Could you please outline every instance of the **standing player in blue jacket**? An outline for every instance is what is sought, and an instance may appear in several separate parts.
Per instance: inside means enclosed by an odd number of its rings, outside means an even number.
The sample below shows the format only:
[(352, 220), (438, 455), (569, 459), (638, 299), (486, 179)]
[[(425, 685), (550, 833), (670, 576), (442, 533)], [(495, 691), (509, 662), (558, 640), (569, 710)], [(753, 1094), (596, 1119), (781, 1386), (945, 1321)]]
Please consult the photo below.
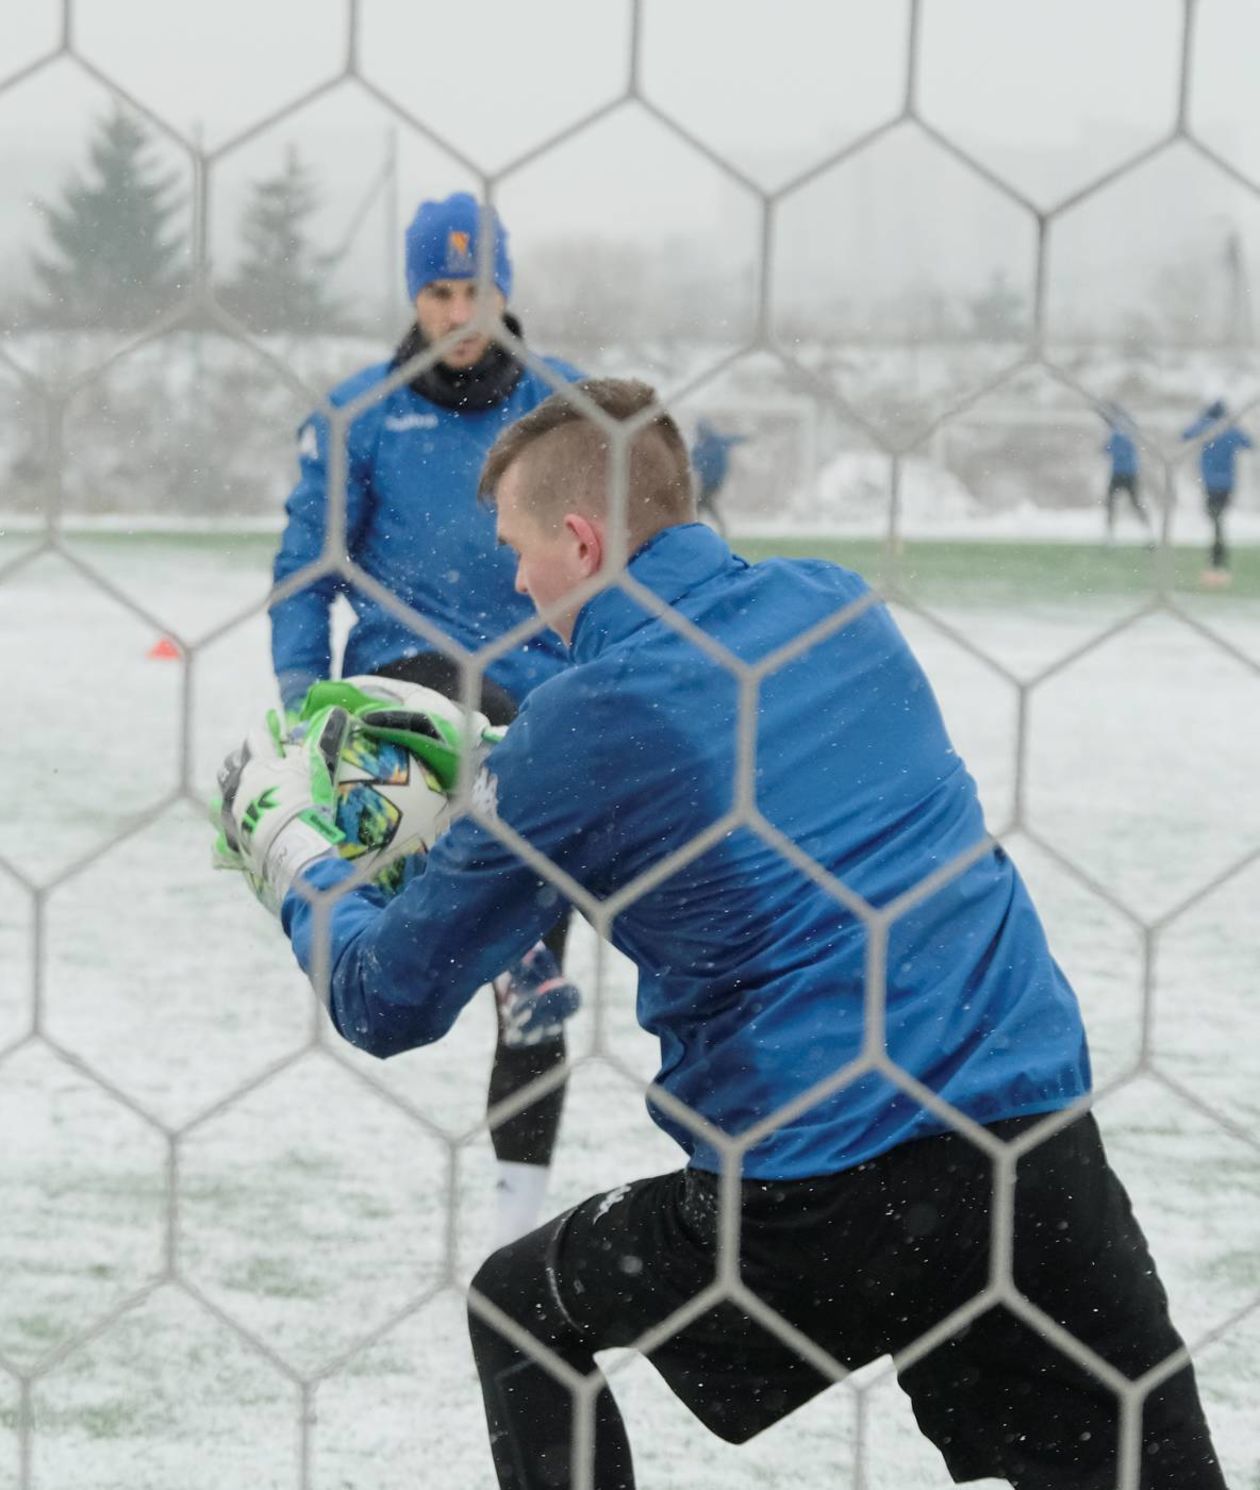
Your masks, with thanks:
[(697, 424), (695, 438), (691, 447), (690, 458), (696, 481), (696, 499), (699, 512), (709, 516), (720, 533), (725, 531), (725, 525), (716, 501), (729, 473), (730, 450), (746, 442), (746, 436), (723, 434), (706, 419), (700, 419)]
[[(366, 368), (333, 390), (330, 402), (338, 408), (360, 400), (424, 350), (469, 328), (430, 366), (371, 405), (350, 424), (345, 449), (346, 552), (371, 579), (456, 644), (474, 652), (531, 616), (529, 601), (514, 590), (512, 561), (496, 542), (493, 517), (476, 498), (481, 463), (499, 433), (547, 397), (551, 386), (472, 324), (478, 302), (479, 204), (470, 194), (421, 203), (404, 240), (407, 286), (416, 319), (389, 361)], [(312, 683), (331, 677), (330, 605), (343, 592), (356, 612), (342, 660), (342, 675), (383, 674), (460, 698), (461, 670), (434, 638), (415, 632), (375, 596), (335, 574), (320, 577), (271, 607), (273, 662), (284, 706), (292, 714)], [(495, 969), (501, 1020), (488, 1097), (492, 1107), (565, 1065), (562, 1011), (576, 1003), (576, 990), (558, 981), (568, 917), (544, 930), (546, 947)], [(524, 1111), (501, 1122), (491, 1135), (499, 1163), (497, 1238), (502, 1241), (533, 1226), (541, 1207), (564, 1097), (559, 1084)], [(329, 425), (315, 413), (299, 432), (300, 479), (287, 503), (288, 520), (273, 570), (277, 585), (316, 561), (323, 551), (328, 513)], [(565, 666), (564, 648), (549, 634), (532, 639), (490, 663), (482, 683), (480, 706), (494, 725), (507, 725), (530, 690)], [(504, 315), (513, 282), (507, 232), (494, 217), (494, 311)], [(578, 371), (554, 357), (542, 359), (558, 378), (573, 379)], [(508, 313), (505, 322), (518, 337), (520, 324)]]
[(1247, 434), (1229, 421), (1229, 411), (1224, 401), (1217, 400), (1207, 406), (1197, 419), (1183, 433), (1182, 440), (1197, 440), (1215, 427), (1216, 432), (1202, 444), (1200, 451), (1200, 468), (1207, 514), (1214, 531), (1208, 566), (1202, 577), (1205, 584), (1216, 588), (1229, 584), (1229, 557), (1224, 534), (1225, 514), (1232, 500), (1236, 477), (1236, 456), (1240, 450), (1253, 448), (1253, 442)]
[[(609, 438), (556, 396), (502, 436), (482, 476), (523, 590), (570, 649), (574, 665), (531, 693), (505, 740), (486, 756), (468, 814), (439, 839), (396, 898), (348, 885), (329, 917), (332, 1020), (347, 1039), (382, 1056), (440, 1038), (487, 973), (538, 935), (547, 880), (504, 841), (520, 834), (580, 896), (620, 899), (610, 936), (639, 967), (638, 1017), (662, 1047), (652, 1114), (688, 1155), (685, 1169), (601, 1193), (490, 1257), (475, 1277), (470, 1322), (499, 1483), (514, 1490), (571, 1487), (584, 1441), (594, 1490), (630, 1490), (635, 1483), (624, 1425), (594, 1355), (656, 1334), (648, 1356), (675, 1392), (717, 1434), (742, 1442), (827, 1388), (832, 1378), (766, 1322), (810, 1339), (838, 1372), (910, 1347), (988, 1285), (994, 1155), (1021, 1141), (1009, 1244), (1017, 1290), (1129, 1381), (1174, 1360), (1146, 1392), (1140, 1429), (1142, 1490), (1223, 1490), (1209, 1434), (1148, 1249), (1084, 1104), (1091, 1078), (1079, 1011), (1014, 864), (987, 838), (974, 784), (951, 746), (929, 686), (890, 617), (857, 576), (825, 562), (773, 560), (750, 567), (695, 518), (685, 443), (645, 385), (612, 380), (582, 385), (609, 418), (637, 422), (627, 475), (630, 592), (616, 584), (576, 601), (609, 559)], [(1115, 1392), (1000, 1303), (958, 1324), (899, 1373), (919, 1421), (958, 1481), (994, 1476), (1026, 1490), (1114, 1485), (1122, 1424)], [(316, 921), (292, 877), (328, 891), (350, 873), (309, 828), (322, 767), (289, 751), (234, 760), (225, 787), (225, 831), (235, 843), (263, 791), (277, 800), (240, 853), (268, 886), (302, 966), (312, 966)], [(768, 663), (751, 701), (728, 666), (696, 644), (696, 632), (745, 667)], [(595, 1385), (590, 1437), (579, 1431), (573, 1380)], [(727, 823), (743, 781), (758, 816)], [(721, 1277), (729, 1286), (702, 1311), (679, 1313)], [(651, 608), (670, 606), (685, 634)]]
[(1117, 503), (1121, 492), (1126, 493), (1133, 509), (1147, 531), (1148, 541), (1153, 545), (1153, 533), (1150, 517), (1139, 494), (1139, 455), (1131, 420), (1122, 409), (1115, 407), (1108, 412), (1109, 434), (1102, 448), (1110, 460), (1110, 471), (1105, 500), (1106, 520), (1106, 538), (1109, 543), (1114, 539)]

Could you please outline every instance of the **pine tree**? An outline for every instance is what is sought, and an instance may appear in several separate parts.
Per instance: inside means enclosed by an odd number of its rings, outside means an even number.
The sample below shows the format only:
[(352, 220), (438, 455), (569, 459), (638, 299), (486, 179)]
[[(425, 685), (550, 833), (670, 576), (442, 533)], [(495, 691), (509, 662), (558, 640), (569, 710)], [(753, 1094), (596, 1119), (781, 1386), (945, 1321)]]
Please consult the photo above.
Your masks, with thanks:
[(33, 256), (33, 266), (44, 295), (30, 306), (32, 317), (49, 325), (134, 329), (145, 325), (177, 298), (180, 285), (180, 267), (186, 246), (183, 234), (171, 229), (182, 204), (174, 191), (177, 175), (158, 171), (151, 157), (152, 138), (138, 121), (117, 104), (111, 114), (101, 120), (90, 144), (88, 173), (71, 176), (58, 203), (38, 202), (55, 254)]
[(1003, 271), (999, 269), (994, 271), (985, 290), (970, 301), (969, 306), (974, 334), (981, 340), (998, 341), (1017, 340), (1027, 329), (1023, 297), (1009, 284)]
[(327, 330), (339, 329), (345, 317), (342, 302), (328, 293), (327, 284), (336, 256), (316, 251), (310, 240), (308, 225), (320, 202), (309, 172), (294, 146), (289, 147), (280, 173), (255, 182), (241, 220), (241, 235), (246, 252), (234, 278), (219, 290), (223, 305), (256, 329), (265, 332)]

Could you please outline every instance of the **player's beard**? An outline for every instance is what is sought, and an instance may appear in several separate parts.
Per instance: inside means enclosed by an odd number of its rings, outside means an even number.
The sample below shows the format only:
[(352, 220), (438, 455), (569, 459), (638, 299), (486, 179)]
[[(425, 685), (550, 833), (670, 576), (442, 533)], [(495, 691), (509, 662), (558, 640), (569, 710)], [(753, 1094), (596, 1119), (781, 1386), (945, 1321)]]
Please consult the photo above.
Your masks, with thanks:
[[(461, 412), (479, 412), (497, 406), (512, 394), (524, 372), (523, 366), (508, 350), (492, 342), (485, 353), (468, 368), (454, 368), (440, 361), (422, 371), (408, 384), (416, 393), (441, 407)], [(418, 325), (413, 323), (401, 340), (391, 360), (391, 367), (399, 367), (426, 349), (428, 343)], [(504, 312), (504, 326), (516, 337), (522, 337), (521, 323), (513, 314)]]

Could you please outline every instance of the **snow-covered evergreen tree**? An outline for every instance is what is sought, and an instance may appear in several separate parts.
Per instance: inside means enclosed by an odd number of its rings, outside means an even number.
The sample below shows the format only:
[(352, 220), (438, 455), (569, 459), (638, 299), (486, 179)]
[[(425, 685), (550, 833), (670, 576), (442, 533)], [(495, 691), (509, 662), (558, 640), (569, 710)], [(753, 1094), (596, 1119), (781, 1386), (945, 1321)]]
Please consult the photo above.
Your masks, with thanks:
[(334, 256), (316, 250), (310, 238), (309, 223), (319, 206), (319, 195), (310, 173), (295, 147), (289, 146), (280, 172), (255, 182), (242, 215), (240, 232), (246, 252), (232, 279), (220, 287), (217, 295), (225, 307), (257, 330), (265, 332), (306, 332), (339, 330), (344, 318), (342, 303), (327, 288)]
[(178, 297), (186, 245), (185, 235), (176, 225), (183, 206), (175, 189), (177, 176), (154, 162), (152, 136), (134, 116), (117, 103), (111, 113), (100, 120), (89, 146), (87, 171), (71, 175), (57, 201), (37, 203), (51, 242), (46, 250), (34, 253), (33, 268), (42, 292), (28, 307), (31, 318), (46, 325), (119, 329), (142, 328)]

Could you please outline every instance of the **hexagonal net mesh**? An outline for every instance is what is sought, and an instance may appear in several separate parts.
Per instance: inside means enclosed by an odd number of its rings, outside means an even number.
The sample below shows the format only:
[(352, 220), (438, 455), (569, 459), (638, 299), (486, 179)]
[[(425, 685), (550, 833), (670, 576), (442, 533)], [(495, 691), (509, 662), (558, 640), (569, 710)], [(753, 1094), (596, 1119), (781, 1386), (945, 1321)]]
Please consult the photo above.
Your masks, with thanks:
[[(29, 312), (15, 295), (0, 352), (1, 391), (25, 442), (5, 469), (18, 520), (0, 531), (0, 594), (24, 800), (0, 859), (0, 1102), (6, 1230), (0, 1312), (0, 1486), (410, 1484), (441, 1456), (445, 1484), (488, 1484), (492, 1473), (462, 1316), (466, 1306), (569, 1386), (578, 1404), (575, 1484), (595, 1485), (591, 1434), (597, 1389), (473, 1290), (494, 1179), (488, 1133), (560, 1079), (554, 1072), (485, 1113), (490, 1001), (478, 998), (448, 1038), (380, 1068), (339, 1040), (326, 1018), (328, 897), (316, 896), (314, 1000), (272, 927), (202, 872), (205, 800), (219, 756), (272, 699), (261, 626), (268, 606), (323, 578), (354, 589), (459, 668), (468, 705), (495, 662), (547, 627), (541, 616), (472, 651), (384, 586), (356, 548), (349, 433), (356, 419), (439, 358), (427, 350), (347, 401), (330, 402), (331, 366), (377, 340), (331, 299), (277, 333), (222, 268), (225, 183), (257, 145), (285, 137), (317, 155), (356, 109), (383, 126), (386, 181), (397, 182), (399, 131), (416, 177), (464, 185), (531, 229), (557, 213), (556, 249), (527, 291), (538, 319), (595, 371), (647, 370), (668, 406), (747, 434), (725, 512), (752, 551), (823, 553), (869, 571), (876, 589), (753, 663), (738, 657), (631, 574), (623, 542), (588, 592), (616, 591), (733, 679), (737, 721), (729, 795), (703, 832), (597, 895), (475, 799), (462, 805), (547, 887), (583, 913), (570, 954), (586, 999), (569, 1037), (567, 1116), (551, 1181), (554, 1211), (677, 1160), (642, 1117), (643, 1097), (722, 1162), (714, 1280), (634, 1343), (645, 1354), (725, 1300), (837, 1385), (738, 1454), (707, 1439), (633, 1355), (609, 1362), (646, 1484), (820, 1483), (840, 1465), (855, 1485), (944, 1483), (941, 1464), (914, 1435), (894, 1378), (998, 1303), (1119, 1400), (1118, 1486), (1140, 1485), (1142, 1404), (1185, 1362), (1180, 1352), (1130, 1380), (1016, 1288), (1011, 1264), (1016, 1166), (1079, 1108), (1004, 1144), (891, 1059), (885, 1023), (892, 929), (1001, 842), (1014, 847), (1087, 1012), (1108, 1139), (1140, 1199), (1229, 1473), (1256, 1475), (1260, 1444), (1249, 1408), (1257, 1339), (1255, 1065), (1249, 1008), (1259, 818), (1251, 778), (1260, 642), (1250, 553), (1236, 556), (1234, 593), (1199, 595), (1178, 492), (1217, 425), (1182, 439), (1180, 403), (1228, 383), (1241, 420), (1256, 397), (1244, 233), (1260, 184), (1237, 136), (1225, 37), (1243, 13), (1186, 0), (1121, 20), (1164, 60), (1150, 127), (1044, 155), (1031, 183), (948, 81), (974, 61), (978, 28), (1014, 77), (1000, 5), (813, 6), (782, 20), (810, 143), (771, 148), (784, 85), (762, 22), (632, 0), (602, 16), (555, 1), (566, 60), (535, 123), (491, 147), (450, 76), (412, 83), (412, 8), (332, 0), (303, 16), (309, 37), (277, 37), (276, 81), (231, 59), (253, 34), (245, 12), (226, 51), (198, 6), (206, 57), (187, 76), (241, 101), (229, 128), (184, 127), (179, 78), (139, 65), (163, 10), (49, 5), (0, 83), (0, 107), (47, 112), (76, 87), (140, 126), (176, 166), (187, 233), (155, 299), (78, 315)], [(838, 1092), (877, 1076), (977, 1148), (992, 1166), (991, 1265), (973, 1297), (899, 1354), (852, 1371), (771, 1308), (742, 1281), (736, 1184), (749, 1149)], [(610, 944), (619, 917), (738, 831), (823, 892), (866, 940), (863, 1045), (854, 1060), (734, 1134), (719, 1131), (653, 1080), (653, 1050), (633, 1022), (632, 969)], [(994, 832), (891, 901), (868, 902), (762, 810), (757, 784), (759, 702), (773, 679), (886, 601), (925, 662), (985, 799)], [(312, 407), (327, 416), (329, 520), (317, 560), (271, 587), (251, 517), (276, 514), (272, 477), (250, 489), (251, 425), (287, 428)], [(1228, 193), (1228, 219), (1203, 192), (1215, 300), (1161, 269), (1160, 314), (1104, 322), (1138, 253), (1124, 235), (1154, 231), (1194, 170)], [(1027, 542), (1073, 507), (1122, 398), (1153, 504), (1134, 548)], [(766, 45), (766, 65), (743, 81), (762, 108), (757, 149), (714, 122), (705, 50), (718, 23)], [(609, 436), (614, 534), (624, 511), (629, 437), (502, 319), (488, 333)], [(970, 268), (966, 298), (949, 304), (892, 245), (912, 241)], [(512, 45), (539, 42), (506, 7), (482, 63), (507, 89)], [(1047, 50), (1091, 21), (1046, 4), (1030, 23)], [(661, 268), (613, 240), (648, 217)], [(828, 112), (837, 77), (870, 114), (859, 125)], [(207, 532), (154, 521), (224, 499)], [(384, 204), (386, 272), (399, 275), (397, 214)], [(70, 254), (70, 230), (41, 186), (51, 238)], [(574, 236), (584, 210), (611, 218), (606, 239)], [(952, 502), (980, 521), (932, 538)], [(1091, 269), (1109, 238), (1122, 240), (1110, 278)], [(820, 71), (807, 58), (812, 25), (831, 50)], [(721, 224), (712, 241), (678, 245), (705, 220)], [(1119, 223), (1076, 231), (1113, 201)], [(375, 196), (351, 216), (344, 259)], [(476, 73), (475, 47), (442, 73)], [(991, 270), (995, 240), (1020, 271)], [(635, 170), (666, 184), (638, 198)], [(921, 194), (926, 159), (944, 184)]]

